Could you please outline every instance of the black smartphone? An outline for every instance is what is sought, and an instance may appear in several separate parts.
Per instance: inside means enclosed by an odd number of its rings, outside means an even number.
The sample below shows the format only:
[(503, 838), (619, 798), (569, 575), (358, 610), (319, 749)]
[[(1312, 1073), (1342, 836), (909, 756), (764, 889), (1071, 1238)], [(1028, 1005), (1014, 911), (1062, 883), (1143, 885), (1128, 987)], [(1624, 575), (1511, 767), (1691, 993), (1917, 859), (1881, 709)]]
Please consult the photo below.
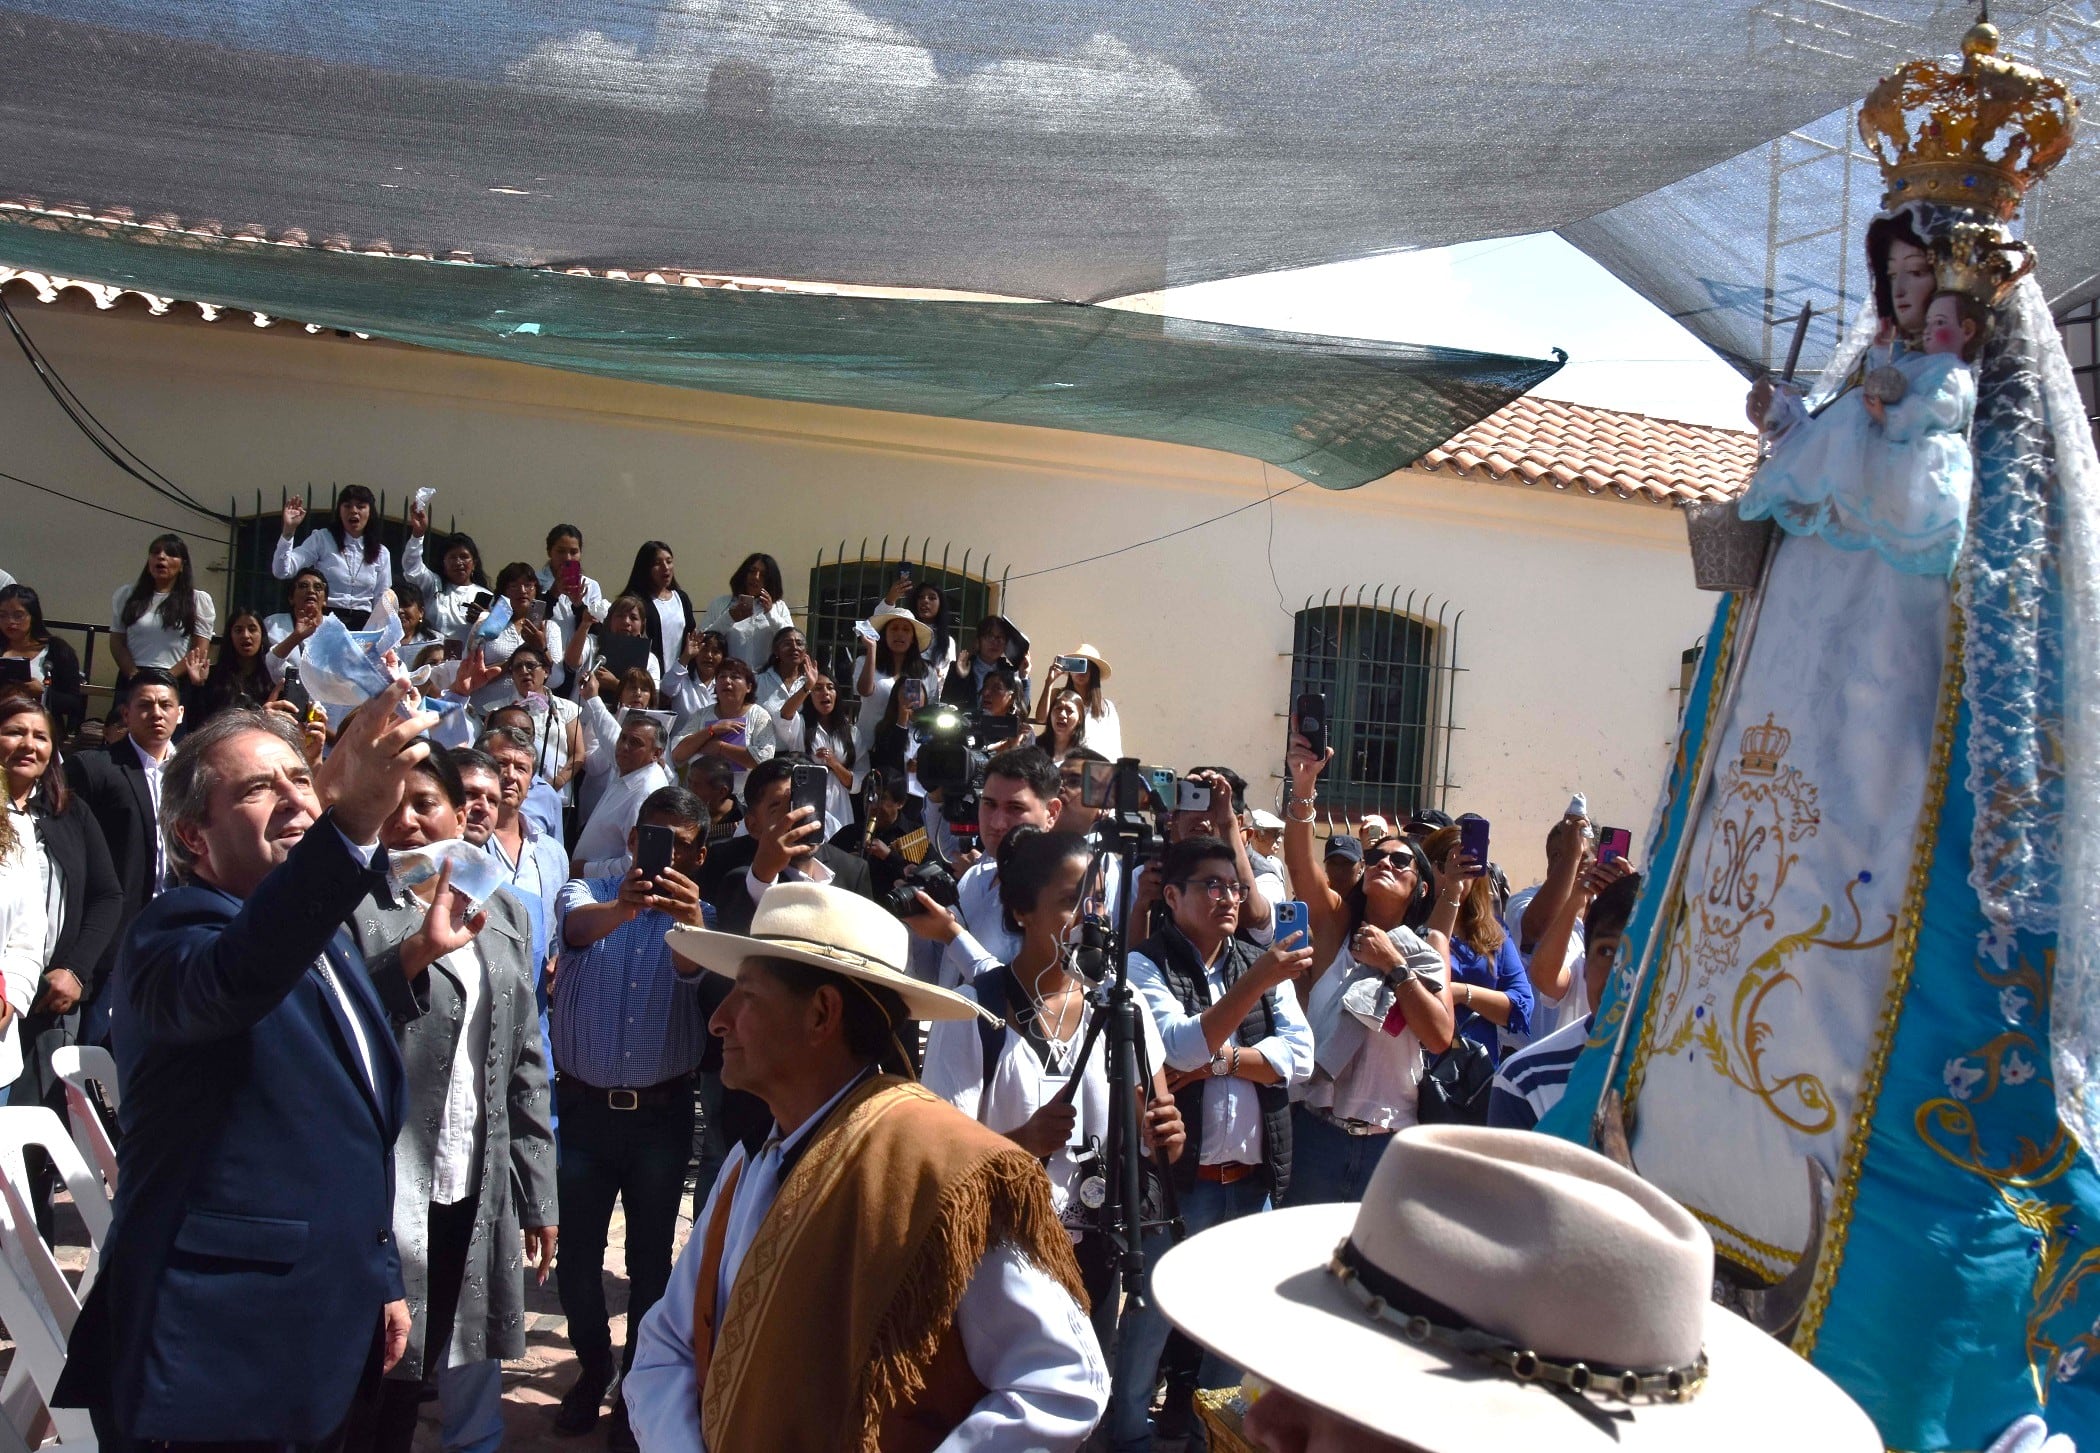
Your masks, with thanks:
[(1461, 846), (1463, 851), (1475, 864), (1484, 869), (1489, 862), (1490, 824), (1485, 818), (1470, 814), (1460, 817), (1458, 822), (1461, 832)]
[(1304, 693), (1297, 698), (1294, 710), (1297, 732), (1309, 741), (1315, 761), (1323, 759), (1328, 747), (1327, 717), (1327, 701), (1323, 693)]
[(790, 811), (806, 808), (813, 809), (812, 820), (822, 826), (830, 777), (828, 769), (820, 765), (799, 763), (792, 767)]
[(1598, 829), (1598, 861), (1605, 863), (1629, 858), (1631, 849), (1631, 835), (1629, 830), (1609, 827)]
[(24, 658), (0, 658), (0, 686), (11, 684), (25, 684), (31, 681), (31, 660)]
[(653, 880), (670, 868), (675, 844), (675, 836), (671, 828), (658, 824), (641, 824), (636, 827), (637, 843), (635, 866), (645, 878)]
[(650, 642), (646, 636), (624, 636), (602, 631), (597, 638), (603, 664), (617, 676), (623, 676), (631, 669), (646, 668), (650, 653)]

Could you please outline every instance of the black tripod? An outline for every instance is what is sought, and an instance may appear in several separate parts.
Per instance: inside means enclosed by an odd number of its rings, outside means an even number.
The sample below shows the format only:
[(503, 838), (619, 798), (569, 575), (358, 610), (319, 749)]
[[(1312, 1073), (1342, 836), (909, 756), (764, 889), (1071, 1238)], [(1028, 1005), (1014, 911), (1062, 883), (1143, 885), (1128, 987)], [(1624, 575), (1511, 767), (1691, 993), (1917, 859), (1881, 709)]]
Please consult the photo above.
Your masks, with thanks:
[[(1124, 758), (1115, 765), (1114, 810), (1102, 816), (1104, 844), (1094, 853), (1081, 887), (1092, 884), (1110, 861), (1120, 862), (1122, 875), (1112, 924), (1091, 917), (1084, 923), (1074, 965), (1089, 983), (1090, 1022), (1057, 1103), (1069, 1103), (1078, 1091), (1088, 1058), (1106, 1031), (1110, 1115), (1098, 1174), (1083, 1178), (1072, 1192), (1082, 1208), (1094, 1214), (1089, 1234), (1102, 1235), (1114, 1249), (1121, 1290), (1133, 1305), (1146, 1299), (1144, 1234), (1165, 1226), (1178, 1243), (1187, 1233), (1163, 1150), (1152, 1152), (1161, 1194), (1157, 1216), (1145, 1218), (1142, 1117), (1154, 1072), (1136, 1016), (1151, 1011), (1141, 1004), (1128, 976), (1130, 894), (1139, 862), (1158, 853), (1161, 841), (1143, 812), (1148, 799), (1156, 798), (1134, 759)], [(1113, 1358), (1113, 1345), (1103, 1351)]]

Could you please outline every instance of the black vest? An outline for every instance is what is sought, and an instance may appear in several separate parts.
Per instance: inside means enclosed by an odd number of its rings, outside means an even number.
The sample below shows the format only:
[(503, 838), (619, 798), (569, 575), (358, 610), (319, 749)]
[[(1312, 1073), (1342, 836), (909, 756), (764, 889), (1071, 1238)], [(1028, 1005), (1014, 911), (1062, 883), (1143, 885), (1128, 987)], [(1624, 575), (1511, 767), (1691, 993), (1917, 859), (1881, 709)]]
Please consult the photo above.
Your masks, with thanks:
[[(1177, 927), (1170, 925), (1132, 950), (1159, 965), (1163, 978), (1186, 1012), (1197, 1013), (1215, 1003), (1197, 949)], [(1272, 1203), (1280, 1203), (1289, 1184), (1291, 1160), (1291, 1123), (1288, 1085), (1281, 1083), (1253, 1086), (1261, 1116), (1264, 1179)], [(1208, 1079), (1198, 1079), (1175, 1093), (1188, 1138), (1182, 1155), (1174, 1164), (1176, 1189), (1185, 1190), (1194, 1185), (1202, 1151), (1203, 1098)], [(1273, 989), (1265, 992), (1234, 1033), (1238, 1044), (1249, 1047), (1276, 1033), (1276, 1007)], [(1220, 966), (1221, 978), (1229, 989), (1251, 965), (1256, 953), (1236, 938), (1226, 941)]]

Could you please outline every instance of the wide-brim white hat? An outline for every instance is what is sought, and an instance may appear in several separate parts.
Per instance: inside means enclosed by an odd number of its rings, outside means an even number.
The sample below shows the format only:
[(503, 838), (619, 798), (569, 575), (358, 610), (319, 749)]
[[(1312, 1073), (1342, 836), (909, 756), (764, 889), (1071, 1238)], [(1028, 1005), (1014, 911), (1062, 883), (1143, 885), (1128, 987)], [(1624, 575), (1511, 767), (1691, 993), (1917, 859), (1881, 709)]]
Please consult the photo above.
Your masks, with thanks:
[(734, 981), (749, 958), (762, 957), (787, 959), (885, 987), (899, 995), (914, 1020), (963, 1020), (980, 1013), (974, 1000), (912, 977), (907, 968), (911, 935), (900, 920), (869, 899), (842, 889), (804, 881), (768, 886), (756, 907), (748, 936), (680, 925), (668, 930), (665, 941), (675, 957)]
[(873, 612), (869, 619), (869, 626), (875, 631), (878, 642), (886, 630), (887, 624), (894, 621), (905, 621), (912, 625), (919, 648), (922, 652), (930, 648), (933, 637), (932, 627), (920, 619), (911, 611), (899, 606), (885, 605)]
[[(1871, 1420), (1836, 1384), (1780, 1342), (1711, 1302), (1712, 1240), (1687, 1210), (1635, 1175), (1585, 1148), (1537, 1133), (1435, 1125), (1394, 1134), (1361, 1205), (1312, 1205), (1247, 1216), (1207, 1230), (1165, 1254), (1151, 1280), (1160, 1310), (1190, 1336), (1268, 1385), (1425, 1453), (1534, 1453), (1544, 1450), (1816, 1449), (1818, 1453), (1868, 1453), (1884, 1446)], [(1581, 1363), (1596, 1385), (1631, 1371), (1666, 1385), (1671, 1368), (1698, 1387), (1681, 1401), (1576, 1394), (1508, 1366), (1528, 1356), (1562, 1370)]]
[(1084, 658), (1093, 663), (1100, 681), (1105, 682), (1112, 676), (1112, 667), (1096, 648), (1089, 644), (1083, 644), (1068, 654)]

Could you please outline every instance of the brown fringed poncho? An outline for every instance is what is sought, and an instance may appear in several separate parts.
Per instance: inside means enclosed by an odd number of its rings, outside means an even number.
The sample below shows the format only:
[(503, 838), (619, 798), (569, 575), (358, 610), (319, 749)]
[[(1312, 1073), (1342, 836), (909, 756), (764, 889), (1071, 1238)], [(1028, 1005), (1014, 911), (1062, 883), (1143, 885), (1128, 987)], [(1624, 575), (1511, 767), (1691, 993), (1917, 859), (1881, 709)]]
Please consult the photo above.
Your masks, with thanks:
[(711, 1453), (838, 1453), (918, 1453), (934, 1449), (986, 1391), (971, 1372), (953, 1322), (958, 1304), (987, 1249), (1007, 1242), (1085, 1305), (1079, 1272), (1042, 1168), (1034, 1158), (910, 1081), (876, 1075), (837, 1106), (789, 1174), (741, 1266), (717, 1329), (713, 1298), (733, 1186), (723, 1188), (710, 1225), (695, 1230), (706, 1239), (693, 1323), (703, 1431)]

